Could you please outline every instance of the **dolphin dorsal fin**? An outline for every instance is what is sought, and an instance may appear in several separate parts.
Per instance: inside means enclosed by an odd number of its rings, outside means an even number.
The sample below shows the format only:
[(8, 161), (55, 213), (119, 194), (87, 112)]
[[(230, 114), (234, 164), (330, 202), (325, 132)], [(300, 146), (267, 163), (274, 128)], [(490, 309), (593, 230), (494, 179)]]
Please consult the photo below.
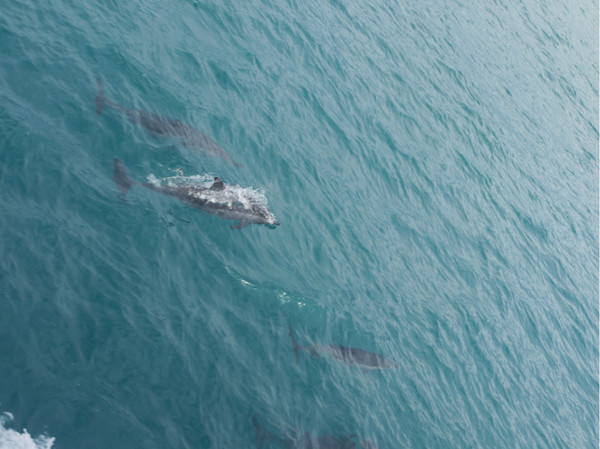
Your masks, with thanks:
[(210, 189), (213, 190), (223, 190), (225, 187), (223, 182), (220, 178), (216, 177), (214, 178), (214, 182)]

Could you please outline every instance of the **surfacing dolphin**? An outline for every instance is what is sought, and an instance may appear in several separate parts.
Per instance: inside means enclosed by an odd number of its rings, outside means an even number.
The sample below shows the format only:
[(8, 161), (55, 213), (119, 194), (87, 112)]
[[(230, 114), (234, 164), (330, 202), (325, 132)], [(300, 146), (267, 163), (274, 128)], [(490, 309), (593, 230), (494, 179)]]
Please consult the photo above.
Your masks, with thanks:
[(252, 189), (235, 186), (225, 185), (220, 178), (215, 177), (210, 187), (200, 184), (197, 177), (178, 177), (141, 183), (133, 181), (124, 165), (119, 158), (114, 158), (114, 179), (123, 196), (135, 185), (140, 185), (164, 195), (174, 197), (191, 206), (224, 219), (239, 220), (236, 224), (231, 226), (232, 229), (240, 229), (250, 224), (264, 224), (272, 228), (280, 225), (273, 213), (269, 210), (263, 197), (259, 193)]
[(286, 449), (377, 449), (371, 442), (363, 440), (356, 435), (343, 436), (338, 438), (328, 434), (325, 434), (319, 437), (314, 436), (308, 433), (298, 436), (296, 431), (292, 431), (290, 435), (280, 436), (272, 432), (267, 431), (262, 423), (259, 423), (254, 416), (252, 420), (257, 432), (257, 449), (262, 448), (262, 443), (268, 441), (276, 444)]
[(375, 369), (397, 368), (398, 364), (378, 354), (366, 351), (362, 349), (342, 346), (334, 344), (326, 345), (314, 344), (308, 347), (297, 345), (292, 330), (291, 325), (288, 325), (290, 335), (297, 363), (298, 363), (298, 350), (305, 350), (315, 357), (319, 358), (321, 354), (326, 354), (349, 365), (355, 365), (359, 367), (364, 371)]
[(96, 113), (100, 115), (105, 107), (110, 107), (124, 114), (133, 122), (141, 126), (153, 136), (166, 137), (174, 137), (178, 139), (183, 146), (190, 149), (201, 150), (207, 155), (221, 157), (229, 163), (238, 166), (242, 166), (234, 162), (222, 147), (217, 144), (213, 139), (201, 133), (191, 126), (179, 120), (170, 119), (159, 115), (144, 111), (132, 110), (105, 98), (102, 82), (98, 78), (98, 92), (95, 99), (96, 105)]

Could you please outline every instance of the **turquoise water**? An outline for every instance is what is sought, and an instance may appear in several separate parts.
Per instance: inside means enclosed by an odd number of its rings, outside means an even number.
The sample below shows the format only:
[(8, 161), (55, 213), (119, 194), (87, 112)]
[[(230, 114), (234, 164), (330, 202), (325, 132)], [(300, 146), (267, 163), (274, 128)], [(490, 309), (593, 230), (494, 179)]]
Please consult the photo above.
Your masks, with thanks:
[[(253, 448), (258, 444), (253, 418), (275, 435), (355, 435), (379, 448), (594, 448), (598, 446), (598, 3), (506, 0), (473, 4), (455, 1), (395, 2), (286, 1), (208, 2), (187, 0), (110, 2), (18, 0), (0, 5), (0, 226), (0, 414), (1, 448)], [(262, 192), (280, 225), (276, 230), (254, 224), (239, 230), (229, 229), (234, 224), (142, 187), (134, 187), (123, 202), (113, 178), (113, 157), (121, 158), (135, 180), (180, 176), (220, 176), (225, 182)], [(184, 121), (219, 143), (240, 167), (153, 135), (114, 109), (95, 114), (96, 79), (101, 77), (107, 98), (126, 107)], [(316, 358), (301, 350), (296, 364), (288, 324), (299, 344), (338, 344), (378, 353), (399, 364), (397, 368), (366, 372), (329, 357)], [(283, 447), (272, 437), (263, 447)]]

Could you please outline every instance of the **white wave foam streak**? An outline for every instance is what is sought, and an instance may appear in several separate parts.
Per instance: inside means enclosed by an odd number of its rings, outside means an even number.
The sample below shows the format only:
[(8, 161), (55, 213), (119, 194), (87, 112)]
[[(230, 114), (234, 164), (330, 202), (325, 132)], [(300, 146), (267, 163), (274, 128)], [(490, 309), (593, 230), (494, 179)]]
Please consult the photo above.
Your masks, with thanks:
[(21, 433), (13, 429), (7, 428), (6, 426), (13, 418), (12, 414), (8, 413), (4, 413), (3, 415), (0, 415), (0, 449), (51, 449), (56, 438), (43, 435), (34, 438), (24, 428)]
[(238, 185), (225, 184), (223, 190), (208, 190), (214, 183), (214, 177), (209, 174), (189, 176), (178, 176), (162, 178), (158, 178), (152, 174), (147, 177), (148, 182), (158, 187), (165, 186), (177, 188), (180, 187), (188, 187), (195, 196), (208, 202), (226, 204), (234, 204), (238, 203), (248, 208), (257, 207), (262, 209), (268, 207), (267, 200), (264, 189), (256, 189), (249, 187), (242, 187)]

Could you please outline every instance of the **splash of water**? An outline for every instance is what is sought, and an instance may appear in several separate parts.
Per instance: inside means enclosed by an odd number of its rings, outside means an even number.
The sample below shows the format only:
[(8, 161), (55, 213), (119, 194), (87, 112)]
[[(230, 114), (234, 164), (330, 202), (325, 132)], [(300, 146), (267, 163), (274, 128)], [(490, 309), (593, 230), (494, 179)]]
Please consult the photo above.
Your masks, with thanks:
[(13, 429), (7, 428), (7, 424), (13, 420), (13, 414), (6, 412), (0, 416), (0, 448), (5, 449), (51, 449), (56, 438), (43, 435), (32, 437), (25, 428), (21, 433)]

